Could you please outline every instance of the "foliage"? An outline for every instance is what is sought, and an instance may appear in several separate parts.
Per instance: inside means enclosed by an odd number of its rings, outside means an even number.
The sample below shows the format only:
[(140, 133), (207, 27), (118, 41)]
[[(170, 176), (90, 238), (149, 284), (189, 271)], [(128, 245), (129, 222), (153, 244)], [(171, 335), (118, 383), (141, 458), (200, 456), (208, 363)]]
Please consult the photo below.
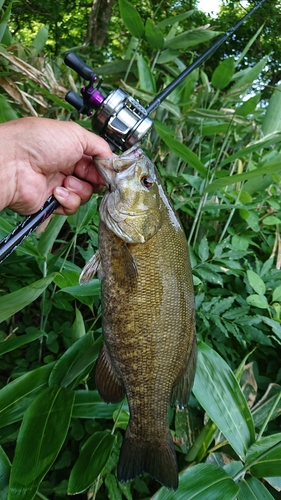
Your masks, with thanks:
[[(81, 492), (81, 498), (172, 499), (220, 500), (266, 498), (277, 498), (281, 487), (281, 440), (280, 419), (281, 407), (280, 362), (281, 348), (280, 193), (281, 153), (280, 88), (276, 86), (266, 110), (259, 93), (253, 93), (252, 86), (267, 63), (266, 57), (241, 72), (237, 69), (241, 61), (231, 57), (221, 61), (211, 74), (201, 69), (191, 74), (155, 112), (155, 127), (143, 146), (157, 165), (184, 226), (190, 246), (196, 296), (198, 343), (198, 367), (189, 409), (169, 411), (169, 421), (178, 457), (180, 480), (178, 492), (167, 491), (146, 475), (124, 485), (116, 481), (116, 468), (122, 436), (128, 421), (128, 405), (107, 405), (100, 398), (95, 387), (93, 371), (101, 344), (99, 282), (95, 280), (80, 288), (78, 284), (79, 273), (97, 247), (98, 207), (100, 195), (96, 195), (73, 216), (67, 218), (55, 216), (42, 234), (33, 234), (1, 265), (0, 320), (1, 387), (0, 391), (1, 463), (0, 496), (3, 500), (30, 499), (58, 499)], [(186, 67), (182, 51), (197, 50), (217, 33), (204, 27), (184, 31), (182, 27), (190, 12), (173, 16), (158, 23), (137, 15), (133, 5), (127, 18), (128, 0), (120, 0), (120, 10), (127, 34), (127, 57), (99, 67), (108, 85), (117, 87), (122, 73), (122, 86), (145, 104)], [(81, 86), (77, 77), (63, 66), (61, 58), (46, 60), (41, 55), (47, 34), (39, 30), (29, 47), (1, 45), (1, 121), (28, 114), (78, 120), (84, 126), (90, 128), (90, 122), (78, 116), (63, 99), (70, 80), (75, 88)], [(21, 219), (7, 209), (0, 217), (0, 236), (4, 237)], [(7, 36), (8, 7), (1, 21), (0, 34)], [(246, 49), (243, 58), (250, 56)]]

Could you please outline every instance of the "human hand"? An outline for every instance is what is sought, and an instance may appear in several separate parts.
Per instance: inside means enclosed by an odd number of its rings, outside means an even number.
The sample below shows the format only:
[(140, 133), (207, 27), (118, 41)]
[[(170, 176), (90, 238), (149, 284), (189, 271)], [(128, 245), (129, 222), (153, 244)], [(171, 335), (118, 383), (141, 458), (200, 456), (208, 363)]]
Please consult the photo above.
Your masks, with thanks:
[(55, 212), (66, 216), (72, 214), (79, 208), (81, 203), (85, 203), (91, 196), (93, 191), (98, 193), (105, 183), (95, 166), (93, 156), (108, 158), (114, 156), (107, 143), (100, 137), (84, 129), (74, 122), (65, 122), (42, 118), (22, 118), (0, 124), (0, 146), (1, 154), (0, 177), (1, 186), (0, 209), (7, 207), (22, 215), (27, 215), (37, 212), (52, 193), (61, 205)]

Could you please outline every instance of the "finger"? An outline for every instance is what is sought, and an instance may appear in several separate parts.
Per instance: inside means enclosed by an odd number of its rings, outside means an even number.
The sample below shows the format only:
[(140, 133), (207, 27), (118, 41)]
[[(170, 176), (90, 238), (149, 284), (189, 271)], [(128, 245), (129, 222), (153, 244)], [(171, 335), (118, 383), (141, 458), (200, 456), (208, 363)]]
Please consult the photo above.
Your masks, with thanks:
[(89, 182), (93, 185), (97, 185), (98, 186), (102, 185), (105, 186), (105, 182), (103, 178), (99, 172), (92, 158), (88, 156), (84, 155), (77, 163), (74, 170), (74, 174), (79, 177), (79, 178)]
[(75, 193), (80, 197), (81, 201), (81, 203), (86, 203), (90, 198), (92, 194), (93, 190), (93, 189), (92, 185), (87, 182), (84, 181), (73, 176), (68, 176), (64, 179), (63, 186), (69, 191)]
[(54, 193), (53, 193), (55, 197), (60, 204), (61, 205), (56, 211), (57, 214), (64, 215), (71, 215), (75, 213), (77, 211), (81, 204), (81, 199), (79, 195), (69, 190), (64, 187), (59, 186), (54, 189)]

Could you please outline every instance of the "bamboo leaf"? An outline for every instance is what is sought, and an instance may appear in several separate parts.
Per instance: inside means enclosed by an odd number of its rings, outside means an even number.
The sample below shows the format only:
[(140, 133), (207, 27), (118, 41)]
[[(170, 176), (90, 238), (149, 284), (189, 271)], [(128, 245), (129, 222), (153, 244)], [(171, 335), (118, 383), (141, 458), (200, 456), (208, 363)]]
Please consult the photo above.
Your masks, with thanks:
[(54, 462), (64, 442), (69, 426), (74, 398), (74, 392), (58, 387), (51, 386), (40, 393), (25, 412), (22, 425), (19, 432), (11, 474), (10, 480), (8, 500), (32, 500), (41, 481)]
[(187, 469), (179, 474), (179, 486), (177, 492), (170, 491), (163, 487), (150, 499), (152, 500), (231, 500), (235, 499), (239, 490), (238, 486), (226, 472), (222, 468), (212, 464), (198, 464)]
[(3, 14), (2, 12), (0, 26), (0, 43), (5, 33), (9, 19), (11, 13), (12, 5), (12, 1), (7, 7)]
[(27, 286), (16, 291), (0, 297), (0, 322), (1, 322), (7, 319), (17, 312), (19, 311), (39, 297), (43, 292), (53, 280), (56, 274), (52, 274), (47, 277), (39, 280)]
[(212, 83), (215, 88), (220, 90), (225, 88), (230, 82), (232, 78), (234, 73), (235, 63), (234, 57), (228, 57), (227, 59), (223, 60), (215, 70), (212, 76)]
[(156, 125), (155, 126), (157, 132), (161, 138), (170, 149), (182, 159), (189, 164), (205, 178), (208, 172), (206, 168), (196, 155), (186, 146), (170, 136), (170, 135), (163, 133), (162, 129)]
[(198, 349), (198, 357), (197, 370), (193, 390), (195, 396), (207, 413), (211, 419), (221, 431), (230, 444), (239, 456), (243, 459), (248, 449), (253, 442), (255, 437), (253, 421), (247, 403), (233, 372), (223, 359), (212, 349), (202, 342), (199, 342)]
[(47, 335), (43, 331), (34, 329), (36, 330), (35, 331), (25, 334), (17, 336), (15, 335), (6, 338), (4, 341), (0, 342), (0, 355), (2, 355), (8, 352), (10, 352), (34, 341), (45, 335)]
[(141, 89), (148, 92), (155, 93), (156, 91), (154, 76), (153, 75), (150, 68), (144, 59), (140, 54), (137, 54), (137, 58), (138, 72), (140, 84)]
[(270, 99), (262, 124), (262, 131), (265, 136), (276, 131), (281, 131), (281, 113), (275, 111), (281, 109), (281, 82), (276, 88)]
[(106, 464), (112, 450), (115, 441), (115, 437), (106, 431), (101, 432), (97, 432), (89, 438), (83, 446), (79, 455), (79, 457), (74, 466), (70, 474), (68, 489), (68, 493), (73, 495), (85, 491), (88, 487), (92, 485)]
[(8, 495), (8, 490), (9, 480), (11, 465), (9, 459), (1, 446), (0, 449), (0, 500), (6, 500)]
[(248, 478), (239, 482), (240, 490), (236, 500), (274, 500), (274, 498), (260, 481), (253, 477)]
[(92, 332), (90, 332), (83, 336), (72, 345), (62, 356), (55, 365), (50, 375), (49, 382), (50, 385), (59, 385), (63, 387), (67, 387), (71, 384), (73, 387), (79, 383), (89, 372), (96, 360), (101, 346), (102, 340), (100, 336), (95, 342)]
[(252, 445), (247, 452), (245, 465), (248, 467), (252, 475), (256, 477), (269, 477), (280, 476), (281, 466), (281, 433), (271, 435), (261, 439)]
[(261, 179), (265, 175), (277, 173), (281, 171), (281, 155), (277, 154), (272, 161), (265, 166), (261, 166), (255, 169), (245, 173), (241, 174), (236, 174), (232, 176), (223, 177), (219, 179), (217, 179), (211, 183), (206, 187), (205, 192), (210, 192), (221, 189), (229, 185), (234, 184), (241, 182), (245, 180), (252, 179), (260, 177)]
[(50, 249), (54, 243), (63, 225), (67, 218), (66, 216), (55, 216), (50, 222), (45, 230), (40, 237), (40, 239), (37, 248), (38, 252), (42, 258), (46, 258), (48, 253)]
[(205, 29), (195, 29), (193, 30), (187, 31), (181, 34), (170, 39), (166, 39), (165, 48), (174, 49), (179, 49), (184, 50), (188, 48), (199, 44), (204, 43), (221, 34), (222, 33)]
[(124, 23), (126, 27), (129, 31), (131, 35), (139, 39), (143, 37), (144, 31), (144, 25), (142, 20), (138, 12), (134, 6), (127, 0), (119, 0), (119, 7), (121, 16)]
[[(97, 390), (75, 390), (75, 399), (73, 409), (73, 418), (105, 418), (107, 419), (112, 418), (114, 412), (120, 410), (120, 403), (116, 404), (108, 404), (103, 401), (100, 396)], [(122, 407), (124, 411), (128, 411), (128, 407), (127, 403), (123, 403)]]
[(50, 373), (54, 364), (52, 363), (41, 367), (24, 374), (5, 386), (0, 391), (0, 428), (9, 425), (22, 419), (25, 411), (37, 395), (47, 386)]
[(152, 48), (156, 50), (160, 50), (163, 48), (164, 44), (164, 38), (159, 28), (152, 22), (150, 18), (148, 18), (146, 22), (145, 29), (145, 35), (148, 42), (151, 46)]

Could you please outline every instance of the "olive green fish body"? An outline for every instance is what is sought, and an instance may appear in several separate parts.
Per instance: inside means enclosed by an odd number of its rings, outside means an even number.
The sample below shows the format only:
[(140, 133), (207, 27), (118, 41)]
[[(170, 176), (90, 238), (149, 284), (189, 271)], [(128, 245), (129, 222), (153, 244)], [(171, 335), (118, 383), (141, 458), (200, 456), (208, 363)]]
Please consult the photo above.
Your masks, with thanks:
[[(121, 401), (126, 393), (130, 410), (130, 419), (121, 450), (118, 468), (118, 480), (125, 481), (132, 479), (145, 471), (167, 487), (176, 489), (178, 484), (177, 466), (174, 448), (167, 421), (168, 403), (186, 406), (193, 381), (196, 355), (195, 348), (194, 298), (187, 244), (183, 230), (163, 189), (158, 174), (150, 172), (148, 194), (155, 197), (157, 215), (152, 203), (150, 216), (154, 227), (140, 231), (140, 225), (146, 224), (145, 220), (138, 223), (137, 233), (150, 235), (144, 242), (125, 241), (108, 227), (104, 213), (99, 227), (99, 247), (98, 266), (102, 284), (102, 300), (104, 345), (97, 364), (96, 375), (97, 387), (103, 399), (108, 402)], [(147, 205), (142, 196), (136, 203), (144, 209)], [(132, 217), (141, 219), (139, 212)], [(155, 192), (151, 194), (152, 184)], [(124, 224), (122, 231), (127, 231)]]

